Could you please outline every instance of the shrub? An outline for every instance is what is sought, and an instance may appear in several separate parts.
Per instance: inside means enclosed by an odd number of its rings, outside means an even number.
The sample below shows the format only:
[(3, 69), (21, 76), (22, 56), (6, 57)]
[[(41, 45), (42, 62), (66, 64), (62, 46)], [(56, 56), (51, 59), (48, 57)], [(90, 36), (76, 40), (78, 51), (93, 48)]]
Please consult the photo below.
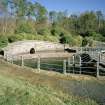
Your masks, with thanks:
[(1, 35), (0, 38), (0, 48), (2, 48), (8, 45), (8, 38), (5, 36)]
[(18, 34), (15, 36), (17, 40), (25, 40), (23, 39), (30, 40), (34, 40), (35, 39), (35, 35), (26, 33), (21, 33), (19, 34)]
[(43, 40), (43, 36), (39, 35), (35, 35), (34, 40)]
[(36, 31), (32, 22), (28, 23), (30, 22), (20, 22), (22, 23), (18, 24), (17, 29), (16, 28), (15, 33), (18, 33), (16, 34), (21, 33), (29, 33), (33, 34), (37, 32)]
[(16, 35), (12, 35), (8, 37), (8, 42), (11, 43), (18, 41), (20, 41), (24, 39), (25, 39), (23, 34), (14, 34)]
[(12, 35), (8, 37), (8, 42), (10, 43), (14, 42), (18, 40), (16, 36), (17, 35)]
[(46, 35), (44, 36), (43, 37), (44, 42), (45, 41), (58, 42), (59, 42), (59, 39), (55, 36), (50, 35)]
[(37, 34), (42, 35), (50, 35), (50, 32), (48, 28), (41, 28), (37, 30)]
[(65, 33), (61, 33), (60, 38), (61, 36), (60, 41), (60, 43), (64, 43), (62, 44), (66, 43), (72, 45), (70, 46), (74, 45), (74, 40), (71, 34), (70, 34), (66, 32)]
[(55, 27), (57, 28), (52, 28), (50, 32), (51, 32), (51, 35), (56, 36), (61, 36), (63, 34), (67, 34), (67, 30), (66, 32), (63, 28)]
[(74, 42), (73, 40), (74, 43), (72, 43), (76, 46), (81, 46), (82, 44), (83, 37), (82, 37), (79, 35), (74, 35), (73, 38)]
[(95, 32), (91, 34), (94, 34), (92, 36), (94, 40), (101, 41), (105, 41), (105, 37), (104, 37), (100, 34)]
[(61, 31), (56, 29), (51, 29), (50, 33), (51, 31), (51, 35), (55, 36), (59, 36), (61, 33)]
[(88, 41), (86, 37), (82, 40), (82, 45), (83, 47), (87, 45), (88, 43)]

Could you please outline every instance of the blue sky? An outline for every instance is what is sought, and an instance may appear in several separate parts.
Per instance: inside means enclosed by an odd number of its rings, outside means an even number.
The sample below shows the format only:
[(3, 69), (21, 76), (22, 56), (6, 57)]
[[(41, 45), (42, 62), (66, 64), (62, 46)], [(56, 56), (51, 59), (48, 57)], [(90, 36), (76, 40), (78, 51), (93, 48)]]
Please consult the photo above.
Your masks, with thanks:
[(101, 10), (105, 15), (105, 0), (36, 0), (48, 9), (48, 11), (54, 10), (59, 11), (69, 10), (68, 11), (68, 12), (73, 13), (81, 13), (81, 12), (93, 10), (94, 11)]

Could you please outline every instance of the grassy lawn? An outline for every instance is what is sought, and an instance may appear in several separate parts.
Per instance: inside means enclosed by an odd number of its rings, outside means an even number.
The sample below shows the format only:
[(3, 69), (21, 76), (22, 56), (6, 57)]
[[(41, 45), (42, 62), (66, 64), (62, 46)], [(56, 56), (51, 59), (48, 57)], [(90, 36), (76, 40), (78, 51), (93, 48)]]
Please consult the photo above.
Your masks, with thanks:
[[(21, 68), (20, 67), (5, 63), (5, 62), (0, 60), (0, 105), (98, 105), (97, 103), (84, 95), (84, 98), (82, 95), (81, 97), (74, 95), (71, 94), (70, 90), (67, 89), (72, 87), (66, 87), (71, 85), (68, 85), (74, 83), (76, 84), (78, 81), (78, 83), (84, 79), (84, 81), (91, 81), (89, 80), (85, 80), (87, 79), (83, 78), (76, 80), (76, 78), (66, 77), (62, 75), (58, 74), (52, 74), (52, 75), (48, 73), (35, 73), (31, 71), (24, 68), (23, 69)], [(73, 81), (71, 82), (70, 82), (67, 81)], [(67, 83), (66, 85), (66, 82), (69, 82)]]

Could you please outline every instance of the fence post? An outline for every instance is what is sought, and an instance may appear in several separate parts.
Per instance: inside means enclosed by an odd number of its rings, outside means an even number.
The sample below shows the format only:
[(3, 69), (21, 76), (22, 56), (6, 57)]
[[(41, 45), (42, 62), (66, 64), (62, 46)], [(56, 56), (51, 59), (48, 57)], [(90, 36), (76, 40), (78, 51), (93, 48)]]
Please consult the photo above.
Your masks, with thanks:
[(79, 57), (80, 59), (79, 63), (80, 69), (80, 75), (81, 73), (81, 64), (82, 60), (81, 62), (81, 56)]
[(66, 74), (66, 60), (64, 60), (63, 63), (63, 73)]
[(64, 45), (64, 53), (65, 51), (65, 43)]
[(24, 59), (22, 55), (21, 57), (21, 65), (23, 68), (24, 64)]
[(101, 62), (102, 56), (101, 58), (101, 53), (99, 53), (99, 63)]
[(73, 75), (74, 73), (75, 63), (75, 59), (73, 54), (73, 63), (72, 61), (73, 65)]
[(68, 69), (70, 66), (70, 56), (68, 59)]
[(11, 62), (13, 65), (13, 54), (11, 58)]
[(8, 55), (6, 53), (6, 60), (8, 63)]
[(99, 62), (97, 60), (97, 79), (99, 76)]
[(38, 57), (37, 66), (38, 71), (40, 71), (40, 57)]
[(81, 54), (83, 52), (83, 48), (81, 46)]

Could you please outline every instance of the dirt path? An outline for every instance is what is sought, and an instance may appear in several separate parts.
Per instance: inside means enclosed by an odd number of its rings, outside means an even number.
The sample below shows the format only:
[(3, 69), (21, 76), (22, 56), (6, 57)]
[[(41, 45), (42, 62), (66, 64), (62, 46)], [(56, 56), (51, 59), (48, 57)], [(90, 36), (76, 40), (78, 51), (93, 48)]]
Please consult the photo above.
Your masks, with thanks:
[(74, 53), (62, 52), (38, 52), (34, 54), (22, 54), (14, 55), (14, 60), (16, 58), (17, 59), (21, 59), (21, 55), (22, 56), (26, 59), (39, 58), (39, 57), (42, 58), (57, 58), (55, 57), (60, 58), (58, 57), (63, 58), (61, 57), (67, 58), (72, 56), (73, 54)]
[(68, 75), (70, 76), (65, 76), (58, 73), (51, 72), (41, 71), (41, 73), (38, 73), (31, 71), (33, 69), (22, 68), (15, 65), (8, 64), (3, 61), (0, 60), (0, 74), (12, 77), (13, 78), (18, 78), (23, 79), (30, 82), (30, 83), (35, 84), (49, 86), (52, 88), (57, 89), (59, 89), (69, 94), (73, 94), (78, 96), (87, 97), (88, 97), (95, 100), (99, 103), (104, 103), (100, 105), (105, 105), (105, 83), (104, 81), (100, 81), (93, 77), (85, 76), (75, 76), (71, 75), (73, 76)]

